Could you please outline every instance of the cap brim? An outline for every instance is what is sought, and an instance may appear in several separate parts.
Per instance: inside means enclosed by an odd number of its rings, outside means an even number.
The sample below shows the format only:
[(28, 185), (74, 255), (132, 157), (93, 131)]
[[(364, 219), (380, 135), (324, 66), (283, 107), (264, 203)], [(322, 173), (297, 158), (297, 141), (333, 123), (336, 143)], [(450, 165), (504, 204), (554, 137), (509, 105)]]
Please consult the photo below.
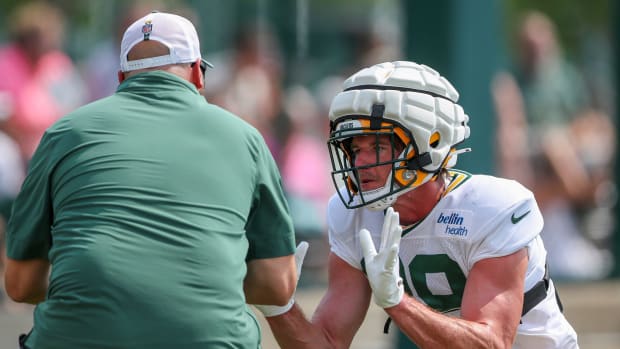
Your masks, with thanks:
[(205, 71), (207, 67), (210, 68), (214, 68), (214, 65), (206, 60), (201, 58), (201, 62), (200, 65)]

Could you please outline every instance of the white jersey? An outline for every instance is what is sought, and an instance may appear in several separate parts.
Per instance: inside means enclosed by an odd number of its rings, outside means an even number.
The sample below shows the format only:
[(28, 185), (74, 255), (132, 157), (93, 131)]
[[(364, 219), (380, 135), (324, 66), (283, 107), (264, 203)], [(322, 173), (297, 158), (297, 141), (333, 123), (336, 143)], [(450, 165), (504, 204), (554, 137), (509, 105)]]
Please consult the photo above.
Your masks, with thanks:
[[(528, 247), (529, 261), (525, 279), (524, 292), (529, 290), (542, 279), (545, 273), (546, 252), (539, 234), (543, 226), (543, 218), (531, 192), (515, 181), (484, 175), (472, 175), (461, 171), (451, 170), (449, 183), (443, 197), (425, 218), (417, 224), (403, 229), (399, 255), (401, 264), (400, 269), (406, 292), (431, 307), (452, 316), (459, 316), (461, 300), (469, 272), (478, 260), (509, 255), (524, 247)], [(328, 215), (329, 239), (332, 252), (355, 268), (363, 270), (363, 258), (357, 233), (363, 228), (369, 229), (376, 247), (380, 244), (384, 213), (363, 208), (349, 210), (342, 203), (337, 193), (329, 200)], [(547, 297), (522, 317), (513, 348), (578, 348), (577, 335), (560, 310), (555, 297), (555, 288), (550, 281)]]

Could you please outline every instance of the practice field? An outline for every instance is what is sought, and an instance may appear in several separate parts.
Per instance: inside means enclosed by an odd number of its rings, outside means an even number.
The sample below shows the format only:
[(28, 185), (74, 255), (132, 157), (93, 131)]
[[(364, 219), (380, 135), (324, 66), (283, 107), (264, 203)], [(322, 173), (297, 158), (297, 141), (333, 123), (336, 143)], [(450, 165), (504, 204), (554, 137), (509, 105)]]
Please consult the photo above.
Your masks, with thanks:
[[(565, 314), (579, 335), (580, 349), (620, 349), (620, 281), (610, 281), (608, 282), (586, 283), (578, 283), (572, 284), (566, 283), (556, 284), (565, 309)], [(351, 349), (396, 349), (395, 340), (395, 332), (392, 327), (389, 335), (383, 334), (383, 326), (386, 319), (385, 313), (373, 304), (370, 309), (366, 320), (353, 342)], [(324, 290), (319, 288), (308, 288), (297, 291), (299, 302), (309, 314), (317, 305)], [(261, 317), (261, 326), (263, 326), (263, 348), (268, 349), (274, 349), (278, 347), (265, 321)]]
[[(565, 307), (565, 313), (578, 333), (581, 349), (618, 349), (620, 341), (620, 281), (610, 281), (593, 283), (562, 283), (557, 286)], [(382, 331), (386, 316), (382, 310), (373, 305), (370, 309), (366, 320), (355, 339), (351, 349), (395, 349), (394, 340), (395, 331), (391, 330), (389, 335), (385, 335)], [(0, 310), (0, 349), (17, 349), (17, 335), (28, 330), (31, 325), (32, 311), (31, 306), (18, 306), (10, 303), (6, 308)], [(304, 287), (297, 291), (297, 298), (309, 315), (319, 301), (325, 289), (318, 287)], [(263, 329), (263, 349), (274, 349), (278, 348), (264, 319), (259, 315)]]

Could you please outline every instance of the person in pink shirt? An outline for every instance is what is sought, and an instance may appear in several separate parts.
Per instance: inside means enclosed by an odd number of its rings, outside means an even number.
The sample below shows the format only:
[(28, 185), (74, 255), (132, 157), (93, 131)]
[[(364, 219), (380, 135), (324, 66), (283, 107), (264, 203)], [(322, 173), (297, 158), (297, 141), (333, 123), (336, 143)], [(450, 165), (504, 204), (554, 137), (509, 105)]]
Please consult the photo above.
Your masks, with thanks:
[(10, 135), (18, 144), (25, 163), (30, 159), (45, 129), (61, 116), (81, 105), (86, 101), (85, 88), (78, 72), (69, 56), (60, 50), (64, 34), (64, 18), (61, 11), (49, 4), (40, 2), (33, 2), (17, 7), (9, 17), (9, 28), (10, 42), (0, 49), (0, 92), (0, 128)]

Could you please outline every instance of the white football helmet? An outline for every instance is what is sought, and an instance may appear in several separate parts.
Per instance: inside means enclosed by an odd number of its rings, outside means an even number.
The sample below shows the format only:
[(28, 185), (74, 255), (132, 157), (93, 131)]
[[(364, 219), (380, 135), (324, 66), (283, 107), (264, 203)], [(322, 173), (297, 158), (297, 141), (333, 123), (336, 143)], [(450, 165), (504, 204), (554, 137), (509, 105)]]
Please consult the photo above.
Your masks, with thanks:
[[(361, 70), (344, 81), (343, 90), (333, 100), (329, 111), (330, 127), (330, 137), (328, 141), (332, 166), (332, 179), (337, 188), (344, 182), (347, 195), (338, 190), (341, 199), (347, 208), (366, 207), (375, 210), (382, 210), (392, 205), (398, 196), (418, 187), (436, 177), (442, 169), (456, 164), (458, 154), (469, 149), (457, 151), (455, 147), (470, 136), (469, 118), (457, 102), (459, 95), (451, 83), (430, 67), (412, 62), (398, 61), (378, 64)], [(354, 156), (350, 149), (350, 141), (353, 137), (363, 135), (390, 135), (393, 149), (398, 141), (405, 149), (391, 160), (392, 170), (383, 187), (369, 191), (359, 191), (358, 171), (361, 167), (356, 166)], [(387, 164), (383, 162), (371, 165), (378, 166)]]

